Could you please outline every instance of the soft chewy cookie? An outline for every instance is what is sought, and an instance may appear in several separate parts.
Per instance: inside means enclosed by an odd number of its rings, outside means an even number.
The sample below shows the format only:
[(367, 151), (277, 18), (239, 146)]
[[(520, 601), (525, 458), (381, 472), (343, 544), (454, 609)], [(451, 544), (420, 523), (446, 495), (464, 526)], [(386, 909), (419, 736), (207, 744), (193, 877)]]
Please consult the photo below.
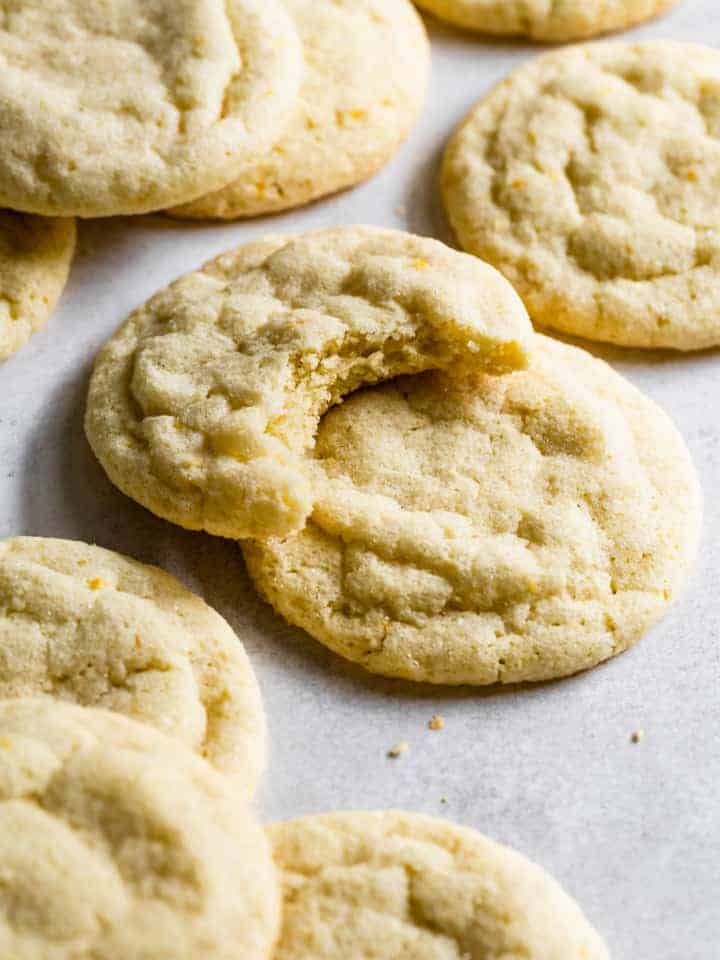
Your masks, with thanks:
[(50, 315), (65, 286), (74, 252), (76, 235), (74, 221), (40, 218), (0, 210), (0, 361), (5, 360), (28, 340), (32, 333), (42, 326)]
[(238, 179), (220, 191), (171, 212), (180, 216), (204, 218), (233, 218), (249, 216), (295, 206), (348, 187), (368, 178), (389, 160), (409, 132), (423, 104), (429, 69), (429, 49), (423, 25), (409, 0), (285, 0), (298, 28), (305, 50), (306, 74), (293, 118), (273, 149), (250, 160)]
[(299, 536), (243, 546), (251, 575), (260, 591), (287, 618), (342, 655), (377, 673), (433, 683), (468, 684), (546, 680), (588, 668), (628, 648), (664, 613), (686, 579), (699, 534), (700, 496), (695, 473), (683, 442), (665, 415), (604, 363), (579, 350), (539, 336), (528, 371), (502, 376), (483, 376), (466, 384), (438, 375), (402, 379), (356, 395), (327, 415), (318, 434), (316, 504), (311, 522)]
[(418, 6), (455, 25), (491, 34), (527, 37), (540, 42), (561, 42), (584, 39), (606, 32), (625, 29), (659, 14), (674, 5), (678, 0), (416, 0)]
[(100, 548), (65, 540), (21, 538), (0, 541), (0, 699), (47, 694), (84, 705), (108, 708), (154, 726), (184, 742), (222, 772), (235, 776), (247, 790), (252, 790), (265, 762), (266, 743), (264, 715), (256, 679), (242, 645), (224, 619), (165, 572)]
[(234, 179), (252, 154), (263, 151), (275, 140), (295, 101), (302, 76), (302, 56), (298, 34), (279, 0), (131, 0), (110, 4), (100, 0), (0, 0), (0, 206), (47, 215), (99, 216), (140, 213), (191, 200)]
[(443, 173), (443, 189), (449, 216), (464, 248), (499, 267), (523, 296), (533, 319), (542, 326), (622, 345), (690, 350), (720, 344), (720, 65), (720, 53), (700, 46), (658, 42), (639, 45), (609, 44), (576, 47), (535, 60), (505, 80), (476, 108), (448, 146)]
[(502, 370), (525, 364), (524, 345), (532, 332), (524, 310), (512, 288), (490, 267), (431, 240), (375, 228), (341, 228), (288, 239), (273, 238), (246, 246), (177, 281), (138, 310), (101, 352), (91, 381), (86, 418), (87, 437), (113, 483), (161, 517), (191, 528), (235, 538), (282, 535), (302, 528), (313, 507), (313, 490), (305, 468), (304, 451), (311, 446), (321, 413), (359, 385), (430, 368), (490, 366)]
[(269, 831), (283, 882), (285, 900), (282, 935), (273, 960), (347, 960), (352, 957), (379, 960), (500, 960), (608, 960), (608, 951), (577, 905), (544, 870), (514, 851), (492, 841), (473, 830), (416, 814), (390, 811), (369, 813), (354, 812), (308, 817), (272, 826)]
[(146, 726), (112, 713), (63, 704), (51, 698), (9, 700), (0, 704), (0, 855), (3, 895), (0, 901), (0, 955), (9, 960), (207, 960), (266, 960), (271, 951), (279, 920), (279, 890), (267, 840), (231, 783), (181, 744)]

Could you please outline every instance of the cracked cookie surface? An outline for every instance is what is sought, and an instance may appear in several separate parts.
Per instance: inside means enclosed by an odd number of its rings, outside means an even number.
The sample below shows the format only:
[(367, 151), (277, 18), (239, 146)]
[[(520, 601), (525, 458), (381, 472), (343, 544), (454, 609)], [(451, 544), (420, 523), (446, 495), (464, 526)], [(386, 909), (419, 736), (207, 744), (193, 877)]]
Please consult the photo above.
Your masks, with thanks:
[(279, 920), (279, 889), (267, 839), (232, 784), (184, 746), (149, 727), (113, 713), (70, 705), (48, 698), (3, 701), (0, 705), (0, 844), (2, 895), (0, 899), (0, 954), (14, 960), (180, 960), (201, 956), (207, 960), (266, 960), (276, 936)]
[(473, 830), (417, 814), (389, 811), (340, 813), (308, 817), (273, 825), (268, 829), (284, 889), (283, 929), (274, 960), (345, 960), (351, 956), (369, 960), (515, 960), (608, 960), (608, 951), (577, 905), (544, 870), (514, 851), (492, 841)]
[(222, 190), (170, 212), (185, 217), (233, 219), (289, 208), (354, 185), (372, 175), (390, 159), (409, 132), (423, 105), (430, 64), (429, 47), (423, 25), (409, 0), (286, 0), (286, 5), (296, 23), (304, 49), (307, 70), (292, 119), (273, 149), (249, 162), (240, 177)]
[(76, 232), (74, 221), (66, 219), (48, 219), (0, 210), (0, 363), (26, 343), (30, 336), (47, 321), (66, 284), (75, 248)]
[(87, 437), (108, 475), (121, 490), (161, 516), (183, 526), (233, 538), (279, 536), (303, 528), (315, 499), (307, 459), (321, 414), (353, 389), (400, 374), (434, 368), (476, 368), (511, 369), (524, 365), (531, 328), (522, 304), (508, 283), (492, 268), (432, 240), (386, 230), (365, 227), (326, 230), (292, 239), (270, 238), (228, 253), (162, 291), (136, 312), (100, 353), (91, 382), (86, 417)]
[(113, 710), (153, 726), (205, 757), (217, 770), (234, 777), (247, 793), (252, 791), (265, 764), (266, 734), (262, 703), (252, 667), (238, 638), (223, 618), (169, 574), (107, 550), (73, 541), (35, 538), (0, 540), (0, 699), (44, 694), (83, 705)]
[(607, 32), (625, 29), (658, 15), (673, 6), (678, 0), (417, 0), (417, 5), (447, 22), (466, 28), (491, 34), (527, 37), (538, 42), (563, 42), (586, 39)]
[(278, 0), (132, 0), (111, 4), (96, 0), (3, 0), (0, 4), (0, 206), (46, 215), (106, 216), (147, 212), (190, 200), (230, 182), (253, 153), (265, 150), (275, 139), (295, 102), (303, 71), (300, 43), (294, 25)]
[(589, 668), (628, 648), (663, 615), (685, 581), (696, 550), (701, 512), (699, 485), (685, 445), (666, 415), (605, 364), (582, 351), (538, 335), (528, 370), (503, 376), (482, 376), (466, 383), (436, 373), (402, 379), (357, 394), (325, 416), (316, 439), (316, 503), (311, 522), (298, 536), (242, 545), (250, 573), (261, 594), (286, 618), (340, 654), (376, 673), (433, 683), (470, 684), (548, 680)]
[(476, 106), (448, 146), (443, 171), (443, 191), (450, 218), (463, 247), (501, 269), (523, 297), (534, 321), (542, 326), (620, 345), (688, 350), (720, 345), (720, 76), (720, 53), (701, 46), (661, 41), (637, 45), (605, 44), (581, 46), (541, 57), (512, 74)]

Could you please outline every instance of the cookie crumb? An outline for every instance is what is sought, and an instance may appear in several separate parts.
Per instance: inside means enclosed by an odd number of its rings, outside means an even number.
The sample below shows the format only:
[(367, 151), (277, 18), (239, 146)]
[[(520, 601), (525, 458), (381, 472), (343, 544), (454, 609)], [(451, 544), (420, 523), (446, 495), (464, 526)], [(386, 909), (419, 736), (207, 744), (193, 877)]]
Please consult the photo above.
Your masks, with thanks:
[(429, 729), (435, 731), (444, 729), (445, 724), (444, 717), (440, 714), (435, 714), (428, 723)]
[(632, 733), (630, 738), (632, 743), (637, 744), (643, 741), (645, 737), (645, 731), (642, 729), (638, 729)]
[(394, 208), (395, 214), (399, 217), (405, 216), (406, 212), (406, 207), (403, 205), (399, 205)]
[(408, 752), (409, 750), (409, 745), (406, 741), (402, 741), (392, 747), (388, 752), (388, 757), (395, 759)]
[(441, 796), (440, 801), (441, 804), (445, 805), (449, 803), (449, 801), (447, 796)]

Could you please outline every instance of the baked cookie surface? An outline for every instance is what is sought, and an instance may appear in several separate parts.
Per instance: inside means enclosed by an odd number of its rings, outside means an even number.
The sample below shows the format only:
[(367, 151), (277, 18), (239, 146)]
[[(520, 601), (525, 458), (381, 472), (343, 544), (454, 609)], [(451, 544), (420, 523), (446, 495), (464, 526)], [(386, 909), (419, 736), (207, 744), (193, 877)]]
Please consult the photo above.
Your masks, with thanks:
[(449, 685), (549, 680), (589, 668), (628, 648), (663, 615), (685, 581), (696, 551), (702, 509), (698, 481), (684, 443), (665, 414), (604, 363), (575, 348), (538, 336), (528, 370), (503, 376), (481, 376), (467, 384), (436, 374), (401, 379), (354, 395), (324, 417), (316, 441), (316, 503), (311, 522), (299, 535), (243, 545), (249, 571), (258, 589), (285, 618), (343, 656), (378, 674)]
[(282, 535), (303, 527), (313, 505), (312, 483), (307, 474), (305, 451), (311, 447), (319, 419), (326, 409), (355, 388), (400, 374), (434, 368), (473, 366), (511, 369), (525, 364), (525, 344), (533, 334), (524, 308), (509, 284), (492, 268), (433, 240), (382, 229), (359, 227), (320, 231), (293, 239), (271, 238), (228, 253), (162, 291), (136, 312), (100, 353), (90, 385), (85, 430), (99, 460), (116, 486), (157, 514), (183, 526), (233, 538)]
[(300, 43), (291, 20), (278, 0), (129, 0), (109, 5), (101, 0), (3, 0), (0, 11), (0, 206), (46, 215), (106, 216), (147, 212), (192, 199), (231, 181), (252, 153), (264, 150), (274, 141), (295, 102), (303, 71)]
[(464, 248), (498, 267), (516, 287), (536, 324), (585, 337), (630, 346), (690, 350), (720, 345), (720, 84), (720, 53), (701, 46), (661, 41), (637, 45), (599, 44), (571, 48), (536, 59), (507, 78), (474, 108), (447, 148), (442, 180), (447, 213)]
[(75, 248), (76, 232), (74, 221), (66, 219), (47, 219), (20, 214), (9, 211), (0, 211), (0, 362), (6, 359), (27, 342), (31, 335), (47, 321), (63, 290), (69, 273)]
[(181, 217), (233, 219), (286, 209), (344, 189), (365, 180), (387, 163), (410, 132), (424, 101), (430, 64), (429, 47), (423, 26), (410, 0), (286, 0), (286, 5), (296, 23), (305, 52), (306, 72), (294, 115), (274, 148), (250, 161), (238, 179), (224, 189), (170, 212)]
[(458, 26), (491, 34), (527, 37), (540, 42), (562, 42), (585, 39), (607, 32), (625, 29), (658, 15), (673, 6), (678, 0), (417, 0), (417, 5), (440, 18)]
[(0, 699), (48, 695), (79, 704), (113, 710), (155, 727), (205, 757), (219, 771), (232, 776), (251, 793), (265, 764), (266, 732), (262, 702), (252, 667), (238, 638), (223, 618), (164, 571), (100, 548), (73, 541), (19, 537), (0, 542)]
[(491, 957), (506, 960), (608, 960), (608, 951), (577, 905), (544, 870), (514, 851), (492, 841), (473, 830), (417, 814), (390, 811), (366, 813), (357, 812), (312, 816), (270, 826), (269, 832), (284, 888), (285, 903), (282, 933), (274, 960), (345, 960), (351, 956), (377, 960), (484, 960)]
[(266, 837), (230, 782), (184, 746), (149, 727), (113, 713), (64, 704), (50, 698), (3, 701), (0, 705), (0, 844), (4, 894), (0, 903), (0, 952), (10, 960), (184, 960), (201, 955), (206, 960), (267, 960), (276, 936), (279, 920), (279, 888)]

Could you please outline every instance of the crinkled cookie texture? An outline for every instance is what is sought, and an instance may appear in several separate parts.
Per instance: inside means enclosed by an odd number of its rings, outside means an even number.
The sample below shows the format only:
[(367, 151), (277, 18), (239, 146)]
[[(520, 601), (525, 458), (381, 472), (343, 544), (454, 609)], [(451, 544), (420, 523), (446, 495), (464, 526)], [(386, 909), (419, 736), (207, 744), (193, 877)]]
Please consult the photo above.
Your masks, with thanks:
[(284, 617), (342, 655), (376, 673), (433, 683), (472, 684), (546, 680), (589, 668), (626, 649), (661, 617), (684, 583), (696, 549), (701, 511), (699, 485), (684, 443), (666, 416), (606, 364), (575, 348), (538, 336), (528, 371), (502, 376), (485, 375), (466, 383), (436, 374), (402, 379), (357, 394), (326, 415), (317, 437), (317, 495), (312, 521), (299, 536), (243, 545), (249, 571), (260, 591)]
[(83, 705), (106, 708), (151, 725), (185, 743), (222, 772), (234, 776), (248, 792), (253, 789), (265, 763), (266, 731), (260, 694), (251, 665), (240, 642), (224, 619), (165, 572), (97, 547), (71, 541), (35, 538), (19, 538), (0, 541), (0, 699), (46, 694)]
[(279, 0), (127, 0), (110, 4), (100, 0), (0, 0), (0, 206), (46, 215), (104, 216), (145, 212), (192, 200), (231, 181), (243, 168), (249, 157), (272, 144), (293, 108), (304, 70), (298, 33)]
[(490, 840), (475, 831), (417, 814), (390, 811), (370, 813), (353, 812), (310, 817), (271, 826), (269, 831), (284, 887), (283, 931), (273, 960), (407, 960), (609, 960), (608, 950), (576, 904), (545, 871), (516, 852)]
[(532, 334), (525, 310), (509, 284), (492, 268), (432, 240), (375, 228), (339, 228), (292, 239), (270, 238), (223, 256), (158, 294), (136, 313), (102, 351), (92, 376), (86, 416), (86, 433), (97, 456), (115, 485), (158, 515), (186, 527), (233, 538), (278, 536), (302, 529), (313, 507), (314, 495), (305, 457), (323, 412), (352, 390), (399, 374), (446, 367), (509, 369), (525, 364), (525, 346)]
[(4, 360), (25, 344), (32, 334), (46, 322), (64, 289), (75, 249), (76, 233), (74, 220), (43, 219), (7, 211), (0, 211), (0, 361)]
[(293, 118), (272, 150), (251, 160), (236, 181), (217, 192), (171, 212), (178, 216), (205, 218), (238, 218), (289, 208), (357, 184), (386, 164), (409, 133), (423, 105), (430, 64), (429, 48), (423, 24), (408, 0), (284, 0), (297, 26), (305, 50), (306, 74)]
[(630, 346), (688, 350), (720, 345), (720, 78), (720, 53), (697, 45), (657, 42), (639, 45), (605, 44), (572, 48), (537, 59), (510, 76), (478, 104), (448, 147), (443, 170), (443, 190), (450, 219), (464, 248), (497, 266), (515, 284), (537, 324), (585, 337)]
[(3, 701), (0, 705), (0, 857), (2, 880), (0, 903), (0, 956), (17, 960), (264, 960), (269, 956), (279, 927), (279, 887), (267, 840), (231, 782), (182, 745), (147, 726), (109, 712), (70, 705), (48, 698)]
[(585, 39), (607, 32), (625, 29), (660, 14), (674, 5), (678, 0), (416, 0), (418, 6), (455, 25), (490, 34), (520, 36), (541, 42), (562, 42)]

